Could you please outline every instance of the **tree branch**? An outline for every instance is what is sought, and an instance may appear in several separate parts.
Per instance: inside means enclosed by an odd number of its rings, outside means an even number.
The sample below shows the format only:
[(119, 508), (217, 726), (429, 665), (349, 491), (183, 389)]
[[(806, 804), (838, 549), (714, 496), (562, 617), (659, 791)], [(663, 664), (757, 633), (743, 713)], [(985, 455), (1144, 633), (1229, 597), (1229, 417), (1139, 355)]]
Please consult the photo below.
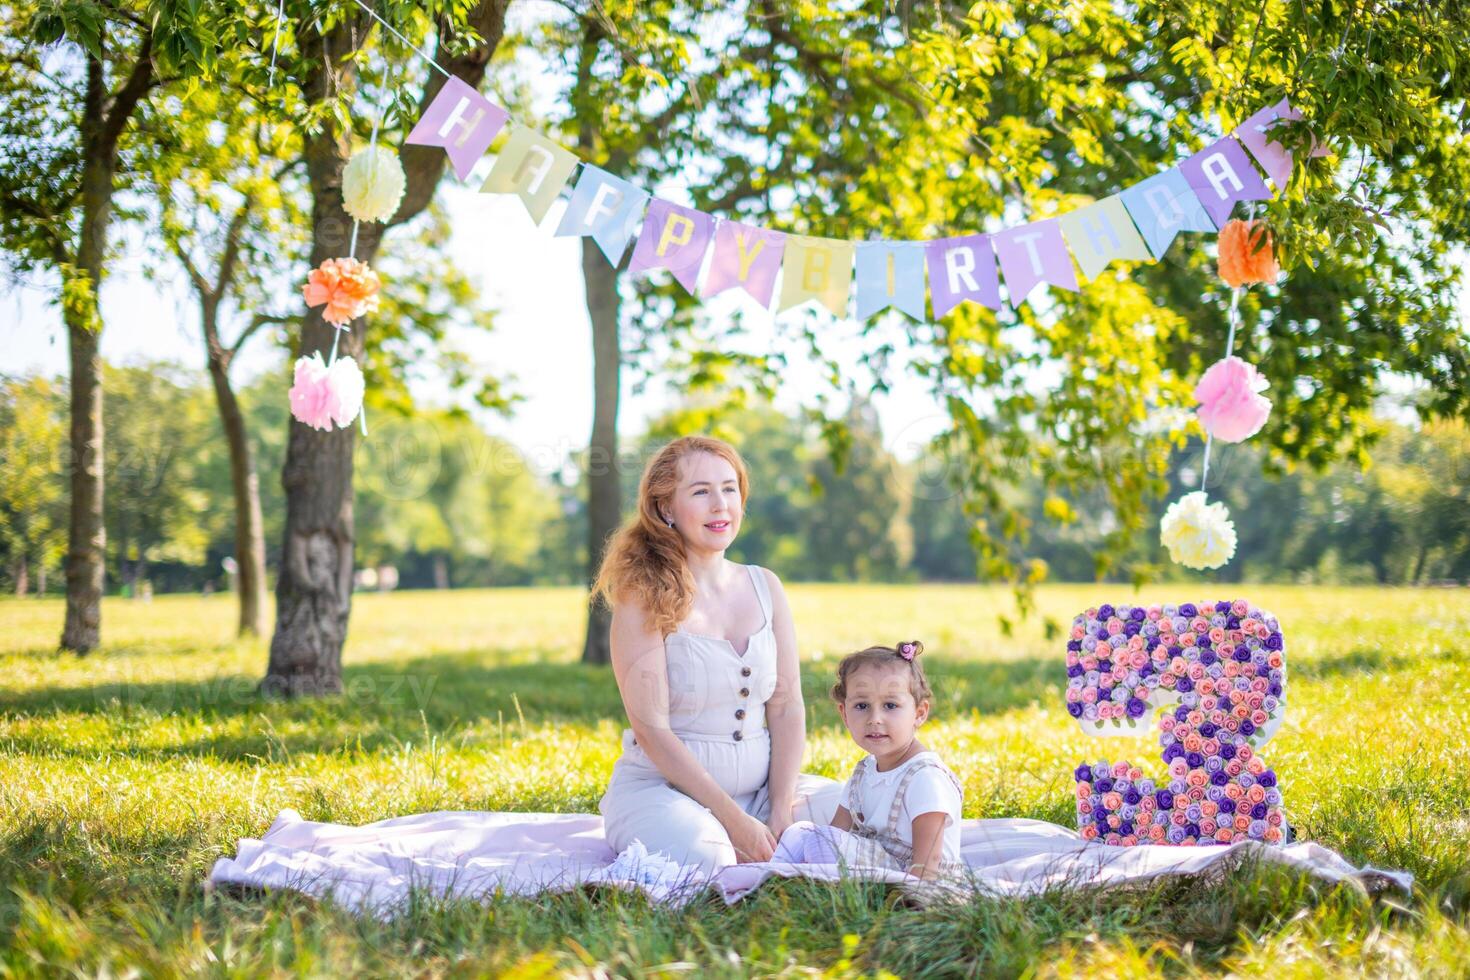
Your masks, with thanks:
[(229, 349), (228, 355), (231, 360), (236, 356), (246, 341), (261, 327), (268, 324), (286, 324), (298, 322), (302, 318), (298, 315), (284, 315), (260, 313), (255, 313), (250, 322), (241, 332)]
[(98, 151), (110, 158), (123, 131), (136, 106), (153, 84), (153, 68), (151, 56), (153, 36), (150, 31), (144, 35), (138, 56), (124, 84), (112, 98), (110, 107), (105, 115), (99, 136)]

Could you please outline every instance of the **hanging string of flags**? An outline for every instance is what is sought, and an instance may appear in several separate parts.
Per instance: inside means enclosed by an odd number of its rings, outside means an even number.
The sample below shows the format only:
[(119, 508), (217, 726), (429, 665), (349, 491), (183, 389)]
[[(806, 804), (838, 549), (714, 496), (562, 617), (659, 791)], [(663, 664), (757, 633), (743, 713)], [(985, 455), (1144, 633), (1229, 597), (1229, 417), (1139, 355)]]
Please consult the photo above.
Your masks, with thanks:
[[(858, 320), (892, 307), (917, 321), (926, 319), (925, 278), (934, 318), (943, 317), (961, 303), (976, 302), (992, 310), (1020, 306), (1040, 284), (1077, 292), (1080, 278), (1094, 280), (1115, 260), (1158, 261), (1181, 231), (1217, 232), (1237, 203), (1270, 200), (1274, 195), (1257, 165), (1280, 191), (1292, 171), (1291, 153), (1270, 137), (1271, 126), (1302, 117), (1284, 100), (1254, 114), (1234, 131), (1167, 170), (1081, 209), (996, 232), (922, 241), (852, 241), (785, 233), (725, 219), (654, 196), (618, 176), (586, 162), (548, 136), (529, 127), (512, 128), (479, 191), (517, 195), (538, 225), (570, 182), (570, 194), (555, 235), (591, 237), (612, 265), (620, 266), (631, 244), (630, 273), (666, 268), (690, 294), (708, 298), (738, 286), (762, 306), (781, 312), (814, 300), (837, 317), (846, 317), (854, 290)], [(406, 143), (444, 148), (459, 179), (465, 180), (510, 119), (507, 111), (452, 75), (406, 138)]]

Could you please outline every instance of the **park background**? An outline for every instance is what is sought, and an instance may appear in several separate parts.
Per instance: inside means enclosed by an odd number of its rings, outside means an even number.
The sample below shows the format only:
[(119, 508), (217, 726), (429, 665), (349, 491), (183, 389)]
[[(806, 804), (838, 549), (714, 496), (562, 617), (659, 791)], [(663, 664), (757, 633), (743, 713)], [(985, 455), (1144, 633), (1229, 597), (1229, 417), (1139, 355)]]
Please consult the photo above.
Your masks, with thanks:
[[(385, 309), (347, 338), (368, 375), (367, 431), (309, 445), (353, 459), (352, 597), (336, 697), (262, 697), (277, 605), (266, 588), (248, 630), (222, 567), (238, 551), (231, 460), (206, 359), (230, 379), (257, 479), (265, 586), (275, 586), (286, 537), (289, 358), (331, 336), (298, 302), (317, 211), (340, 212), (340, 195), (282, 167), (333, 146), (347, 126), (364, 146), (374, 113), (405, 104), (383, 135), (397, 145), (432, 74), (344, 1), (316, 35), (318, 5), (291, 1), (276, 77), (291, 95), (268, 88), (273, 8), (172, 4), (160, 30), (172, 65), (211, 83), (162, 82), (123, 128), (113, 217), (95, 295), (67, 254), (85, 223), (75, 193), (78, 113), (46, 116), (59, 84), (81, 86), (89, 40), (109, 36), (101, 77), (120, 85), (156, 4), (67, 2), (8, 7), (0, 182), (7, 279), (0, 338), (0, 871), (0, 972), (700, 975), (1438, 974), (1470, 971), (1470, 748), (1464, 735), (1470, 607), (1470, 440), (1466, 428), (1467, 79), (1465, 20), (1427, 8), (1345, 3), (1225, 11), (1213, 4), (611, 3), (441, 4), (435, 21), (406, 3), (374, 4), (436, 53), (466, 25), (497, 26), (485, 90), (595, 161), (696, 206), (805, 233), (924, 237), (933, 217), (972, 231), (1109, 194), (1285, 94), (1332, 137), (1336, 156), (1307, 165), (1267, 212), (1289, 267), (1279, 285), (1248, 292), (1237, 352), (1263, 369), (1276, 409), (1260, 437), (1213, 452), (1208, 491), (1228, 504), (1241, 538), (1234, 560), (1208, 575), (1170, 565), (1156, 538), (1162, 507), (1200, 482), (1200, 430), (1189, 419), (1193, 380), (1224, 351), (1227, 321), (1210, 236), (1185, 235), (1162, 262), (1110, 272), (1075, 296), (1055, 293), (1001, 317), (966, 306), (940, 324), (837, 320), (810, 311), (774, 318), (735, 298), (696, 305), (664, 276), (615, 278), (592, 246), (536, 228), (517, 203), (444, 178), (416, 220), (382, 238)], [(1069, 773), (1078, 761), (1151, 749), (1086, 738), (1064, 714), (1062, 642), (1051, 630), (1091, 604), (1246, 597), (1282, 618), (1291, 672), (1288, 724), (1263, 751), (1280, 773), (1292, 825), (1353, 861), (1413, 871), (1414, 894), (1381, 898), (1249, 867), (1225, 882), (912, 909), (881, 888), (775, 883), (739, 906), (674, 913), (619, 894), (419, 905), (388, 924), (288, 895), (203, 894), (209, 866), (290, 806), (309, 819), (359, 823), (433, 809), (591, 811), (607, 781), (623, 720), (610, 670), (587, 659), (586, 565), (610, 498), (626, 505), (650, 449), (683, 432), (713, 432), (734, 441), (752, 466), (752, 508), (731, 556), (769, 566), (788, 583), (801, 642), (811, 771), (842, 779), (859, 756), (821, 696), (836, 656), (871, 642), (923, 637), (940, 703), (926, 735), (966, 783), (966, 814), (1074, 822)], [(106, 472), (100, 639), (83, 654), (57, 651), (70, 494), (71, 342), (97, 340)], [(204, 342), (197, 271), (214, 272), (245, 191), (253, 197), (235, 237), (249, 260), (223, 292), (216, 344)], [(609, 393), (593, 339), (620, 344), (619, 426), (591, 428)], [(361, 54), (328, 71), (304, 38)], [(652, 133), (641, 122), (670, 112), (683, 124)], [(588, 443), (619, 463), (594, 467)], [(599, 282), (618, 302), (588, 301)]]

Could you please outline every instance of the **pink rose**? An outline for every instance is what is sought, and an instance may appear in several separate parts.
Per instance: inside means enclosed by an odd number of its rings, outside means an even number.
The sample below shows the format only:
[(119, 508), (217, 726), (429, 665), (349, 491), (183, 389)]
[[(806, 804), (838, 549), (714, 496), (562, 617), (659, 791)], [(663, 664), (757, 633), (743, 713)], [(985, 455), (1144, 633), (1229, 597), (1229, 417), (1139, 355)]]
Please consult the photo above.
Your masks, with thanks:
[(1097, 827), (1093, 824), (1085, 825), (1080, 832), (1082, 837), (1086, 840), (1092, 840), (1096, 838), (1098, 834)]
[(1272, 826), (1268, 826), (1263, 835), (1263, 839), (1270, 843), (1276, 843), (1282, 839), (1282, 833), (1279, 828)]
[(1114, 636), (1120, 634), (1123, 630), (1123, 623), (1118, 618), (1111, 618), (1106, 625), (1106, 629), (1110, 636)]
[(1267, 812), (1266, 820), (1269, 825), (1274, 827), (1280, 825), (1283, 820), (1282, 813), (1277, 809), (1272, 809)]
[(1249, 609), (1248, 603), (1243, 600), (1235, 600), (1232, 604), (1232, 613), (1238, 618), (1244, 617), (1248, 613)]
[(1216, 822), (1208, 817), (1203, 817), (1199, 822), (1199, 826), (1202, 837), (1207, 836), (1212, 836), (1216, 829)]
[(1253, 804), (1264, 802), (1265, 796), (1265, 789), (1258, 784), (1250, 787), (1246, 792), (1247, 799)]
[(1120, 794), (1116, 792), (1110, 792), (1103, 795), (1102, 800), (1104, 807), (1109, 810), (1118, 810), (1122, 805), (1122, 798)]
[[(1228, 776), (1233, 777), (1238, 776), (1243, 769), (1243, 763), (1237, 758), (1228, 761), (1225, 765), (1225, 770)], [(1229, 791), (1229, 786), (1227, 786), (1227, 794)], [(1236, 784), (1230, 784), (1231, 787)]]
[(1248, 745), (1242, 745), (1238, 747), (1236, 758), (1243, 763), (1248, 761), (1253, 758), (1255, 754), (1253, 749)]
[(1119, 761), (1112, 764), (1111, 769), (1111, 774), (1114, 779), (1121, 779), (1126, 777), (1130, 767), (1128, 763)]

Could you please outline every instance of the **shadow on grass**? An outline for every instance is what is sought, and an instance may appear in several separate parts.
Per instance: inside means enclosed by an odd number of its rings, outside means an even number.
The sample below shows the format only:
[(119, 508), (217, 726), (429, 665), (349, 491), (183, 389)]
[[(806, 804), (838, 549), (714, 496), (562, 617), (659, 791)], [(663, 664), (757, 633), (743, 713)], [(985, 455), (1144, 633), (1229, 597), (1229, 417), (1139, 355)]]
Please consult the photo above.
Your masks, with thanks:
[(1316, 680), (1357, 675), (1421, 669), (1437, 663), (1463, 665), (1463, 653), (1446, 649), (1411, 655), (1389, 651), (1379, 647), (1360, 646), (1336, 655), (1288, 662), (1288, 668), (1294, 676)]
[[(295, 753), (332, 752), (348, 748), (371, 752), (423, 737), (426, 730), (438, 734), (489, 724), (511, 737), (547, 725), (596, 725), (606, 719), (621, 727), (625, 717), (611, 669), (579, 664), (487, 664), (484, 652), (442, 653), (413, 660), (345, 666), (341, 696), (281, 703), (260, 697), (256, 677), (236, 673), (189, 681), (108, 681), (86, 686), (52, 687), (0, 693), (0, 714), (37, 717), (92, 716), (129, 727), (167, 717), (195, 720), (207, 725), (242, 717), (250, 720), (245, 729), (168, 745), (75, 747), (39, 727), (7, 736), (12, 751), (94, 757), (121, 752), (136, 757), (206, 756), (228, 760), (271, 759)], [(928, 669), (943, 713), (998, 712), (1061, 698), (1061, 664), (1037, 659), (1000, 662), (950, 661), (935, 658)], [(806, 668), (802, 684), (818, 728), (838, 724), (827, 693), (832, 680), (831, 670)]]

